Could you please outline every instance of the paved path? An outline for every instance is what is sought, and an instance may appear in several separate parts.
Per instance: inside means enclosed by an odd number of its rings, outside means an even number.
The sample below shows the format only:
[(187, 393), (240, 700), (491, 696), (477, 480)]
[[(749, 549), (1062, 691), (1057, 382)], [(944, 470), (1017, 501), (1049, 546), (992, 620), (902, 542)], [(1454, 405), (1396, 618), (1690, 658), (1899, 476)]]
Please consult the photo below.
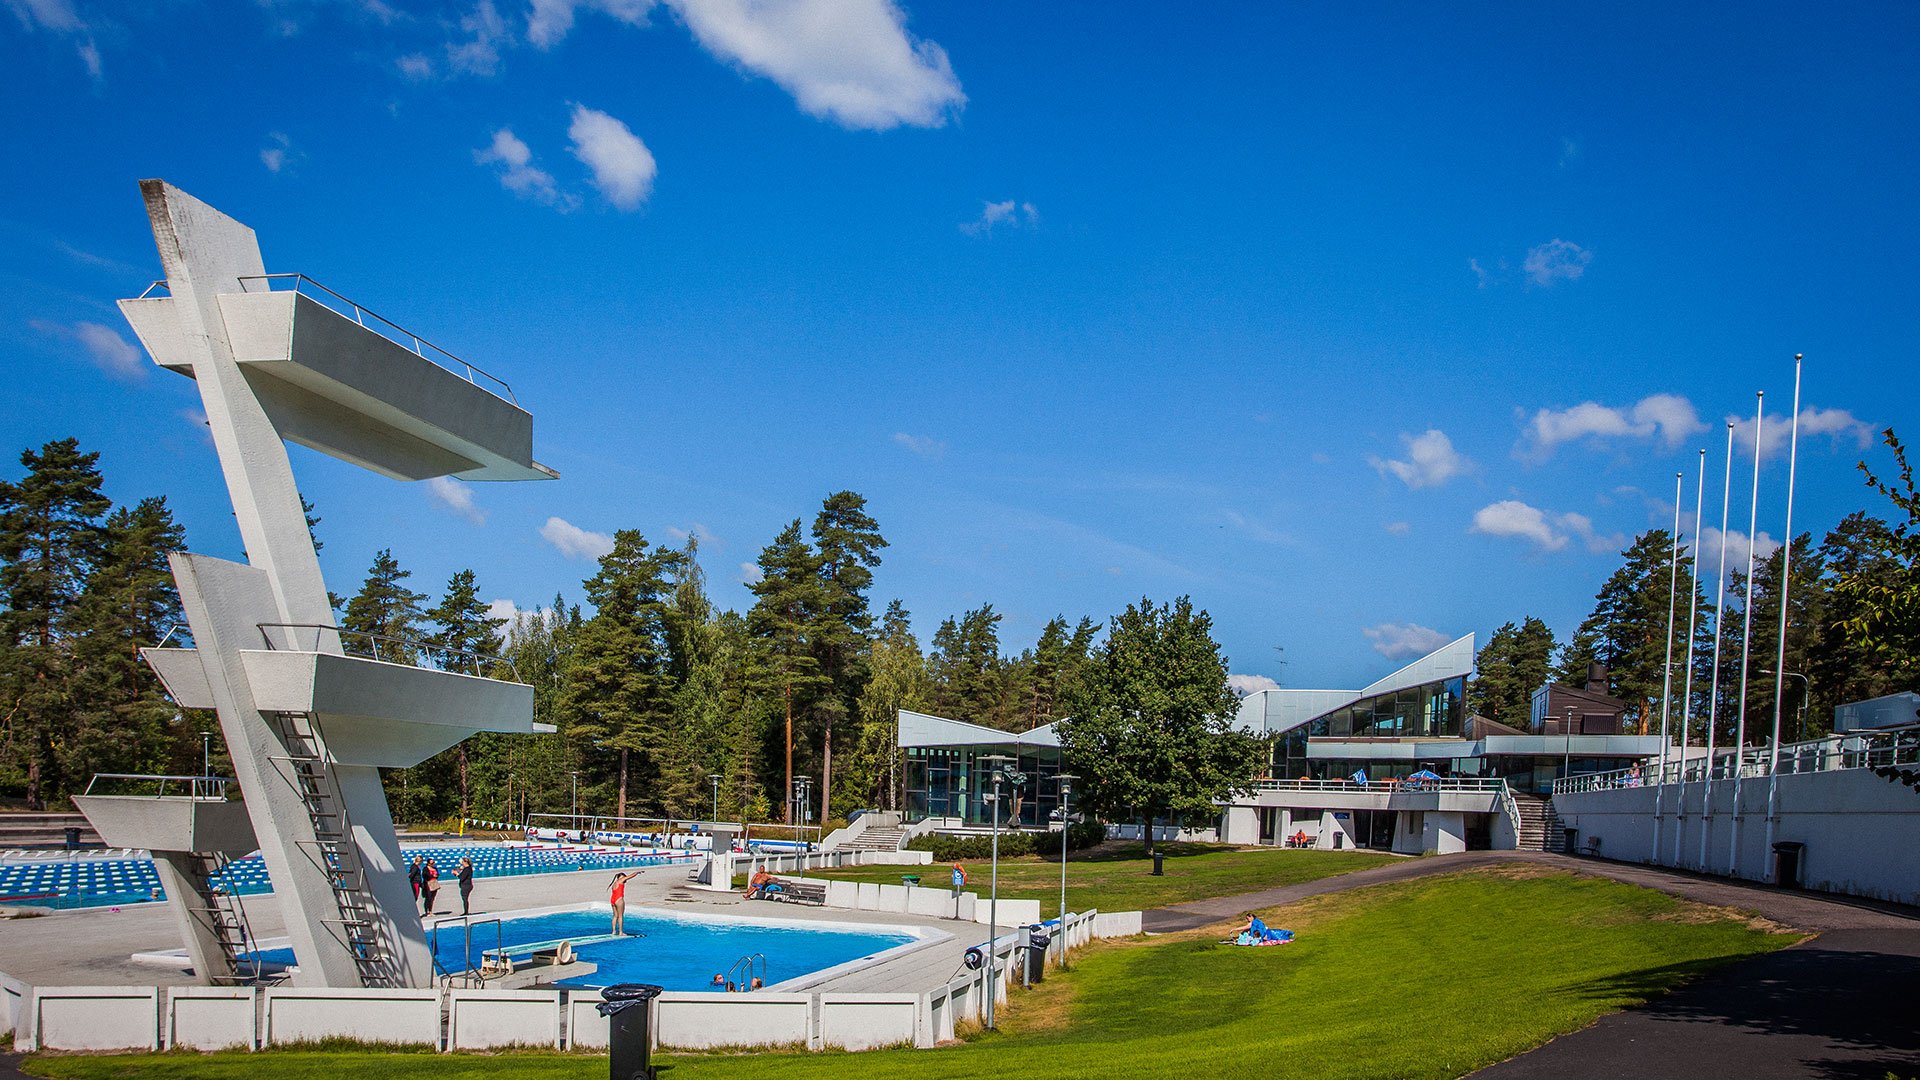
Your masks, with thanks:
[(1296, 886), (1173, 906), (1146, 913), (1143, 926), (1156, 932), (1185, 929), (1326, 893), (1513, 861), (1547, 865), (1648, 887), (1699, 902), (1742, 909), (1818, 935), (1798, 946), (1724, 966), (1647, 1005), (1603, 1017), (1591, 1026), (1476, 1074), (1494, 1080), (1612, 1080), (1626, 1072), (1655, 1076), (1872, 1080), (1920, 1078), (1920, 1024), (1913, 1019), (1912, 994), (1920, 982), (1920, 911), (1903, 906), (1791, 891), (1629, 864), (1521, 852), (1476, 852), (1411, 860)]

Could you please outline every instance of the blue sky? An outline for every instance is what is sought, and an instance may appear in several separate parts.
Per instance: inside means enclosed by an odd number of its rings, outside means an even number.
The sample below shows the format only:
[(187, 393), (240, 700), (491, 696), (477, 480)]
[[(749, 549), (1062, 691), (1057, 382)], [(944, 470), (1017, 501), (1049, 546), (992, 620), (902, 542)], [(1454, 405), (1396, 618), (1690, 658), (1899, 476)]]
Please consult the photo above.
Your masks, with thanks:
[[(1797, 526), (1819, 530), (1874, 500), (1852, 471), (1877, 427), (1920, 428), (1915, 389), (1920, 9), (1906, 4), (1707, 10), (1400, 5), (1349, 12), (1292, 6), (598, 0), (101, 4), (80, 0), (4, 0), (0, 40), (12, 77), (0, 103), (0, 357), (12, 388), (0, 427), (7, 452), (71, 434), (98, 451), (116, 499), (166, 493), (201, 552), (239, 554), (191, 382), (151, 367), (111, 305), (159, 273), (134, 181), (163, 176), (257, 228), (271, 271), (302, 271), (508, 380), (536, 417), (537, 456), (564, 476), (547, 485), (399, 485), (296, 449), (301, 486), (320, 507), (329, 584), (348, 593), (385, 545), (431, 589), (470, 565), (487, 596), (528, 608), (578, 588), (604, 535), (628, 526), (665, 541), (696, 532), (720, 602), (743, 607), (742, 563), (833, 489), (862, 491), (890, 541), (875, 599), (903, 598), (924, 638), (942, 617), (992, 601), (1016, 650), (1053, 614), (1109, 616), (1131, 599), (1189, 594), (1212, 613), (1235, 672), (1303, 685), (1362, 685), (1430, 642), (1535, 613), (1570, 633), (1632, 534), (1671, 522), (1673, 478), (1706, 445), (1717, 493), (1725, 421), (1767, 391), (1769, 448), (1788, 413), (1794, 352), (1808, 355)], [(1784, 451), (1766, 456), (1759, 534), (1782, 534)], [(1735, 465), (1735, 554), (1743, 557), (1748, 466)]]

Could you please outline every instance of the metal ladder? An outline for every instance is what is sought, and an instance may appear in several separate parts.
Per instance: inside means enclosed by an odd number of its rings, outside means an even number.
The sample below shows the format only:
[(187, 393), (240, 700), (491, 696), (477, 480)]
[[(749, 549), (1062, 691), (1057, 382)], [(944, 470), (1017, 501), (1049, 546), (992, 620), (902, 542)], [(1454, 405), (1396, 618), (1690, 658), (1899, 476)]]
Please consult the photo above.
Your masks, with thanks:
[(313, 851), (330, 884), (339, 918), (322, 920), (336, 926), (352, 957), (363, 986), (382, 987), (399, 985), (393, 974), (391, 949), (384, 943), (379, 909), (367, 885), (365, 869), (352, 835), (352, 827), (337, 784), (328, 767), (311, 714), (286, 712), (274, 714), (286, 755), (275, 758), (288, 765), (287, 776), (308, 813), (315, 839), (296, 843)]
[(214, 882), (214, 877), (226, 869), (230, 861), (224, 853), (195, 853), (191, 856), (198, 903), (189, 907), (204, 917), (211, 926), (227, 967), (226, 972), (208, 972), (209, 981), (216, 984), (235, 984), (259, 980), (261, 965), (250, 927), (238, 895)]

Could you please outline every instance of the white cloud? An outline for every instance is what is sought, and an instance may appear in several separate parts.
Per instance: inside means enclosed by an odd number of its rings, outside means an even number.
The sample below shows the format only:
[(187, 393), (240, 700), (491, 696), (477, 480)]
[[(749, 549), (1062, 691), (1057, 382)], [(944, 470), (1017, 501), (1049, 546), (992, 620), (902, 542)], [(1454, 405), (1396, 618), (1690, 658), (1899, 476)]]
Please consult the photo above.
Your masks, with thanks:
[[(1865, 450), (1872, 442), (1873, 428), (1844, 409), (1825, 409), (1809, 406), (1801, 409), (1799, 430), (1803, 441), (1810, 437), (1827, 436), (1836, 444), (1851, 443), (1857, 450)], [(1762, 456), (1769, 458), (1786, 454), (1791, 433), (1791, 416), (1767, 417), (1761, 426)], [(1754, 447), (1755, 419), (1750, 416), (1743, 419), (1727, 418), (1734, 424), (1736, 441), (1746, 453), (1751, 453)]]
[(475, 525), (485, 524), (486, 514), (476, 506), (470, 486), (448, 477), (442, 476), (430, 479), (427, 483), (427, 490), (432, 499), (444, 508)]
[(943, 457), (947, 449), (947, 444), (929, 436), (915, 435), (903, 432), (896, 432), (892, 437), (893, 442), (914, 454), (925, 458), (936, 459)]
[(1388, 522), (1382, 527), (1389, 533), (1395, 535), (1407, 535), (1411, 530), (1411, 526), (1409, 522), (1403, 521)]
[[(1697, 548), (1702, 574), (1717, 572), (1722, 533), (1719, 528), (1709, 525), (1682, 544)], [(1744, 530), (1732, 529), (1725, 532), (1727, 566), (1731, 570), (1744, 570), (1748, 538)], [(1754, 548), (1756, 562), (1765, 560), (1781, 547), (1781, 543), (1762, 529), (1754, 535)]]
[(40, 30), (73, 38), (76, 52), (91, 77), (96, 81), (101, 79), (103, 72), (100, 54), (89, 27), (70, 0), (5, 0), (7, 7), (12, 10), (24, 29), (29, 31)]
[(1592, 253), (1574, 243), (1557, 238), (1529, 250), (1523, 264), (1523, 269), (1534, 284), (1548, 288), (1560, 280), (1571, 281), (1581, 277), (1592, 260)]
[(1605, 553), (1623, 548), (1627, 540), (1623, 534), (1598, 532), (1589, 516), (1577, 513), (1556, 513), (1538, 508), (1517, 500), (1503, 500), (1484, 507), (1475, 514), (1469, 531), (1491, 536), (1528, 540), (1547, 552), (1563, 550), (1572, 538), (1578, 538), (1590, 552)]
[(638, 208), (650, 195), (657, 170), (655, 159), (643, 142), (622, 122), (606, 113), (575, 103), (569, 133), (573, 155), (589, 167), (595, 185), (616, 208), (630, 211)]
[(1244, 698), (1259, 691), (1279, 688), (1279, 683), (1270, 677), (1255, 675), (1229, 674), (1227, 681), (1229, 687), (1237, 697)]
[(1408, 460), (1389, 460), (1374, 456), (1367, 457), (1369, 464), (1384, 475), (1390, 473), (1411, 488), (1436, 487), (1472, 469), (1471, 461), (1456, 451), (1447, 436), (1440, 429), (1431, 429), (1418, 436), (1400, 435), (1408, 451)]
[(610, 553), (614, 547), (613, 536), (584, 529), (556, 516), (549, 518), (539, 530), (541, 537), (554, 547), (564, 556), (575, 559), (596, 560)]
[(461, 18), (459, 28), (468, 35), (465, 41), (449, 42), (446, 47), (448, 62), (454, 72), (490, 78), (499, 71), (501, 47), (512, 43), (511, 32), (491, 0), (479, 0), (471, 12)]
[(280, 132), (271, 132), (267, 138), (267, 145), (261, 149), (259, 156), (262, 163), (270, 172), (277, 174), (304, 156), (295, 149), (289, 136)]
[(571, 31), (578, 11), (598, 11), (630, 26), (644, 26), (655, 0), (533, 0), (528, 14), (526, 37), (528, 42), (540, 49), (548, 49), (561, 41)]
[(682, 543), (690, 539), (696, 540), (700, 546), (707, 547), (721, 544), (721, 539), (702, 523), (693, 522), (687, 528), (667, 527), (664, 531), (668, 537)]
[(983, 209), (980, 217), (970, 222), (962, 223), (959, 227), (961, 231), (973, 236), (990, 236), (997, 225), (1012, 228), (1031, 228), (1037, 226), (1039, 219), (1037, 208), (1032, 202), (1018, 202), (1010, 199), (1003, 201), (983, 201)]
[(749, 585), (758, 583), (764, 578), (764, 572), (755, 562), (741, 562), (739, 566), (740, 581)]
[(1361, 632), (1372, 642), (1374, 650), (1390, 659), (1414, 658), (1425, 655), (1448, 643), (1451, 639), (1438, 631), (1416, 624), (1385, 623), (1365, 629)]
[(1510, 537), (1530, 540), (1546, 550), (1559, 550), (1566, 546), (1567, 539), (1552, 528), (1546, 512), (1518, 500), (1504, 500), (1489, 505), (1476, 512), (1471, 525), (1471, 531), (1498, 537)]
[(1224, 512), (1226, 523), (1260, 543), (1280, 545), (1289, 545), (1296, 542), (1293, 535), (1249, 518), (1237, 511), (1229, 509)]
[(403, 76), (411, 81), (424, 81), (433, 77), (434, 69), (432, 61), (424, 54), (414, 53), (399, 57), (396, 61), (396, 66)]
[(1558, 166), (1563, 169), (1577, 162), (1583, 154), (1583, 149), (1579, 142), (1570, 137), (1562, 136), (1560, 141), (1561, 149), (1558, 160)]
[(1663, 393), (1648, 396), (1632, 406), (1610, 407), (1590, 401), (1562, 410), (1539, 409), (1529, 422), (1523, 436), (1523, 456), (1544, 460), (1561, 444), (1585, 439), (1594, 440), (1637, 438), (1656, 438), (1668, 449), (1676, 448), (1690, 436), (1706, 429), (1692, 403), (1683, 396)]
[(891, 0), (666, 0), (704, 49), (742, 70), (769, 78), (793, 95), (802, 111), (852, 129), (885, 130), (900, 126), (939, 127), (966, 99), (941, 46), (915, 37), (906, 28), (906, 14)]
[(532, 164), (532, 153), (529, 147), (508, 128), (502, 128), (495, 132), (490, 147), (474, 151), (475, 163), (499, 165), (499, 180), (503, 187), (519, 196), (566, 211), (572, 209), (577, 201), (570, 195), (561, 191), (552, 175)]
[(99, 323), (84, 321), (69, 325), (41, 320), (30, 320), (30, 327), (44, 334), (78, 343), (96, 365), (108, 374), (121, 379), (136, 380), (144, 378), (148, 369), (141, 350), (114, 329)]
[(1469, 267), (1475, 275), (1479, 289), (1485, 289), (1493, 279), (1492, 273), (1481, 265), (1477, 258), (1469, 258), (1468, 263)]

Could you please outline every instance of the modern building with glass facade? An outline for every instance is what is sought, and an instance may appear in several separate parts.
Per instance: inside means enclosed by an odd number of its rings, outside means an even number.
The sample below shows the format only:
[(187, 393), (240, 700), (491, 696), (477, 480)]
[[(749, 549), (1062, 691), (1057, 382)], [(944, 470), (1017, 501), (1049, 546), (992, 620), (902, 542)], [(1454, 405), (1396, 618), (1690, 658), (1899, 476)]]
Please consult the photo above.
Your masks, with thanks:
[[(1015, 733), (904, 710), (899, 713), (897, 743), (903, 754), (906, 785), (905, 820), (910, 823), (930, 820), (941, 832), (991, 828), (996, 816), (1002, 828), (1047, 829), (1059, 804), (1056, 777), (1061, 770), (1061, 748), (1053, 724)], [(989, 797), (993, 791), (990, 767), (983, 759), (997, 755), (1015, 759), (1014, 768), (1026, 777), (1021, 785), (1001, 788), (1002, 800), (997, 815)]]
[(1370, 847), (1412, 852), (1515, 846), (1518, 811), (1508, 797), (1545, 794), (1559, 776), (1620, 768), (1659, 753), (1659, 737), (1582, 733), (1547, 724), (1526, 732), (1468, 714), (1463, 694), (1475, 660), (1475, 637), (1467, 634), (1358, 691), (1275, 689), (1254, 692), (1242, 701), (1238, 722), (1245, 730), (1273, 737), (1270, 770), (1224, 808), (1217, 835), (1228, 843), (1303, 844), (1321, 848)]

